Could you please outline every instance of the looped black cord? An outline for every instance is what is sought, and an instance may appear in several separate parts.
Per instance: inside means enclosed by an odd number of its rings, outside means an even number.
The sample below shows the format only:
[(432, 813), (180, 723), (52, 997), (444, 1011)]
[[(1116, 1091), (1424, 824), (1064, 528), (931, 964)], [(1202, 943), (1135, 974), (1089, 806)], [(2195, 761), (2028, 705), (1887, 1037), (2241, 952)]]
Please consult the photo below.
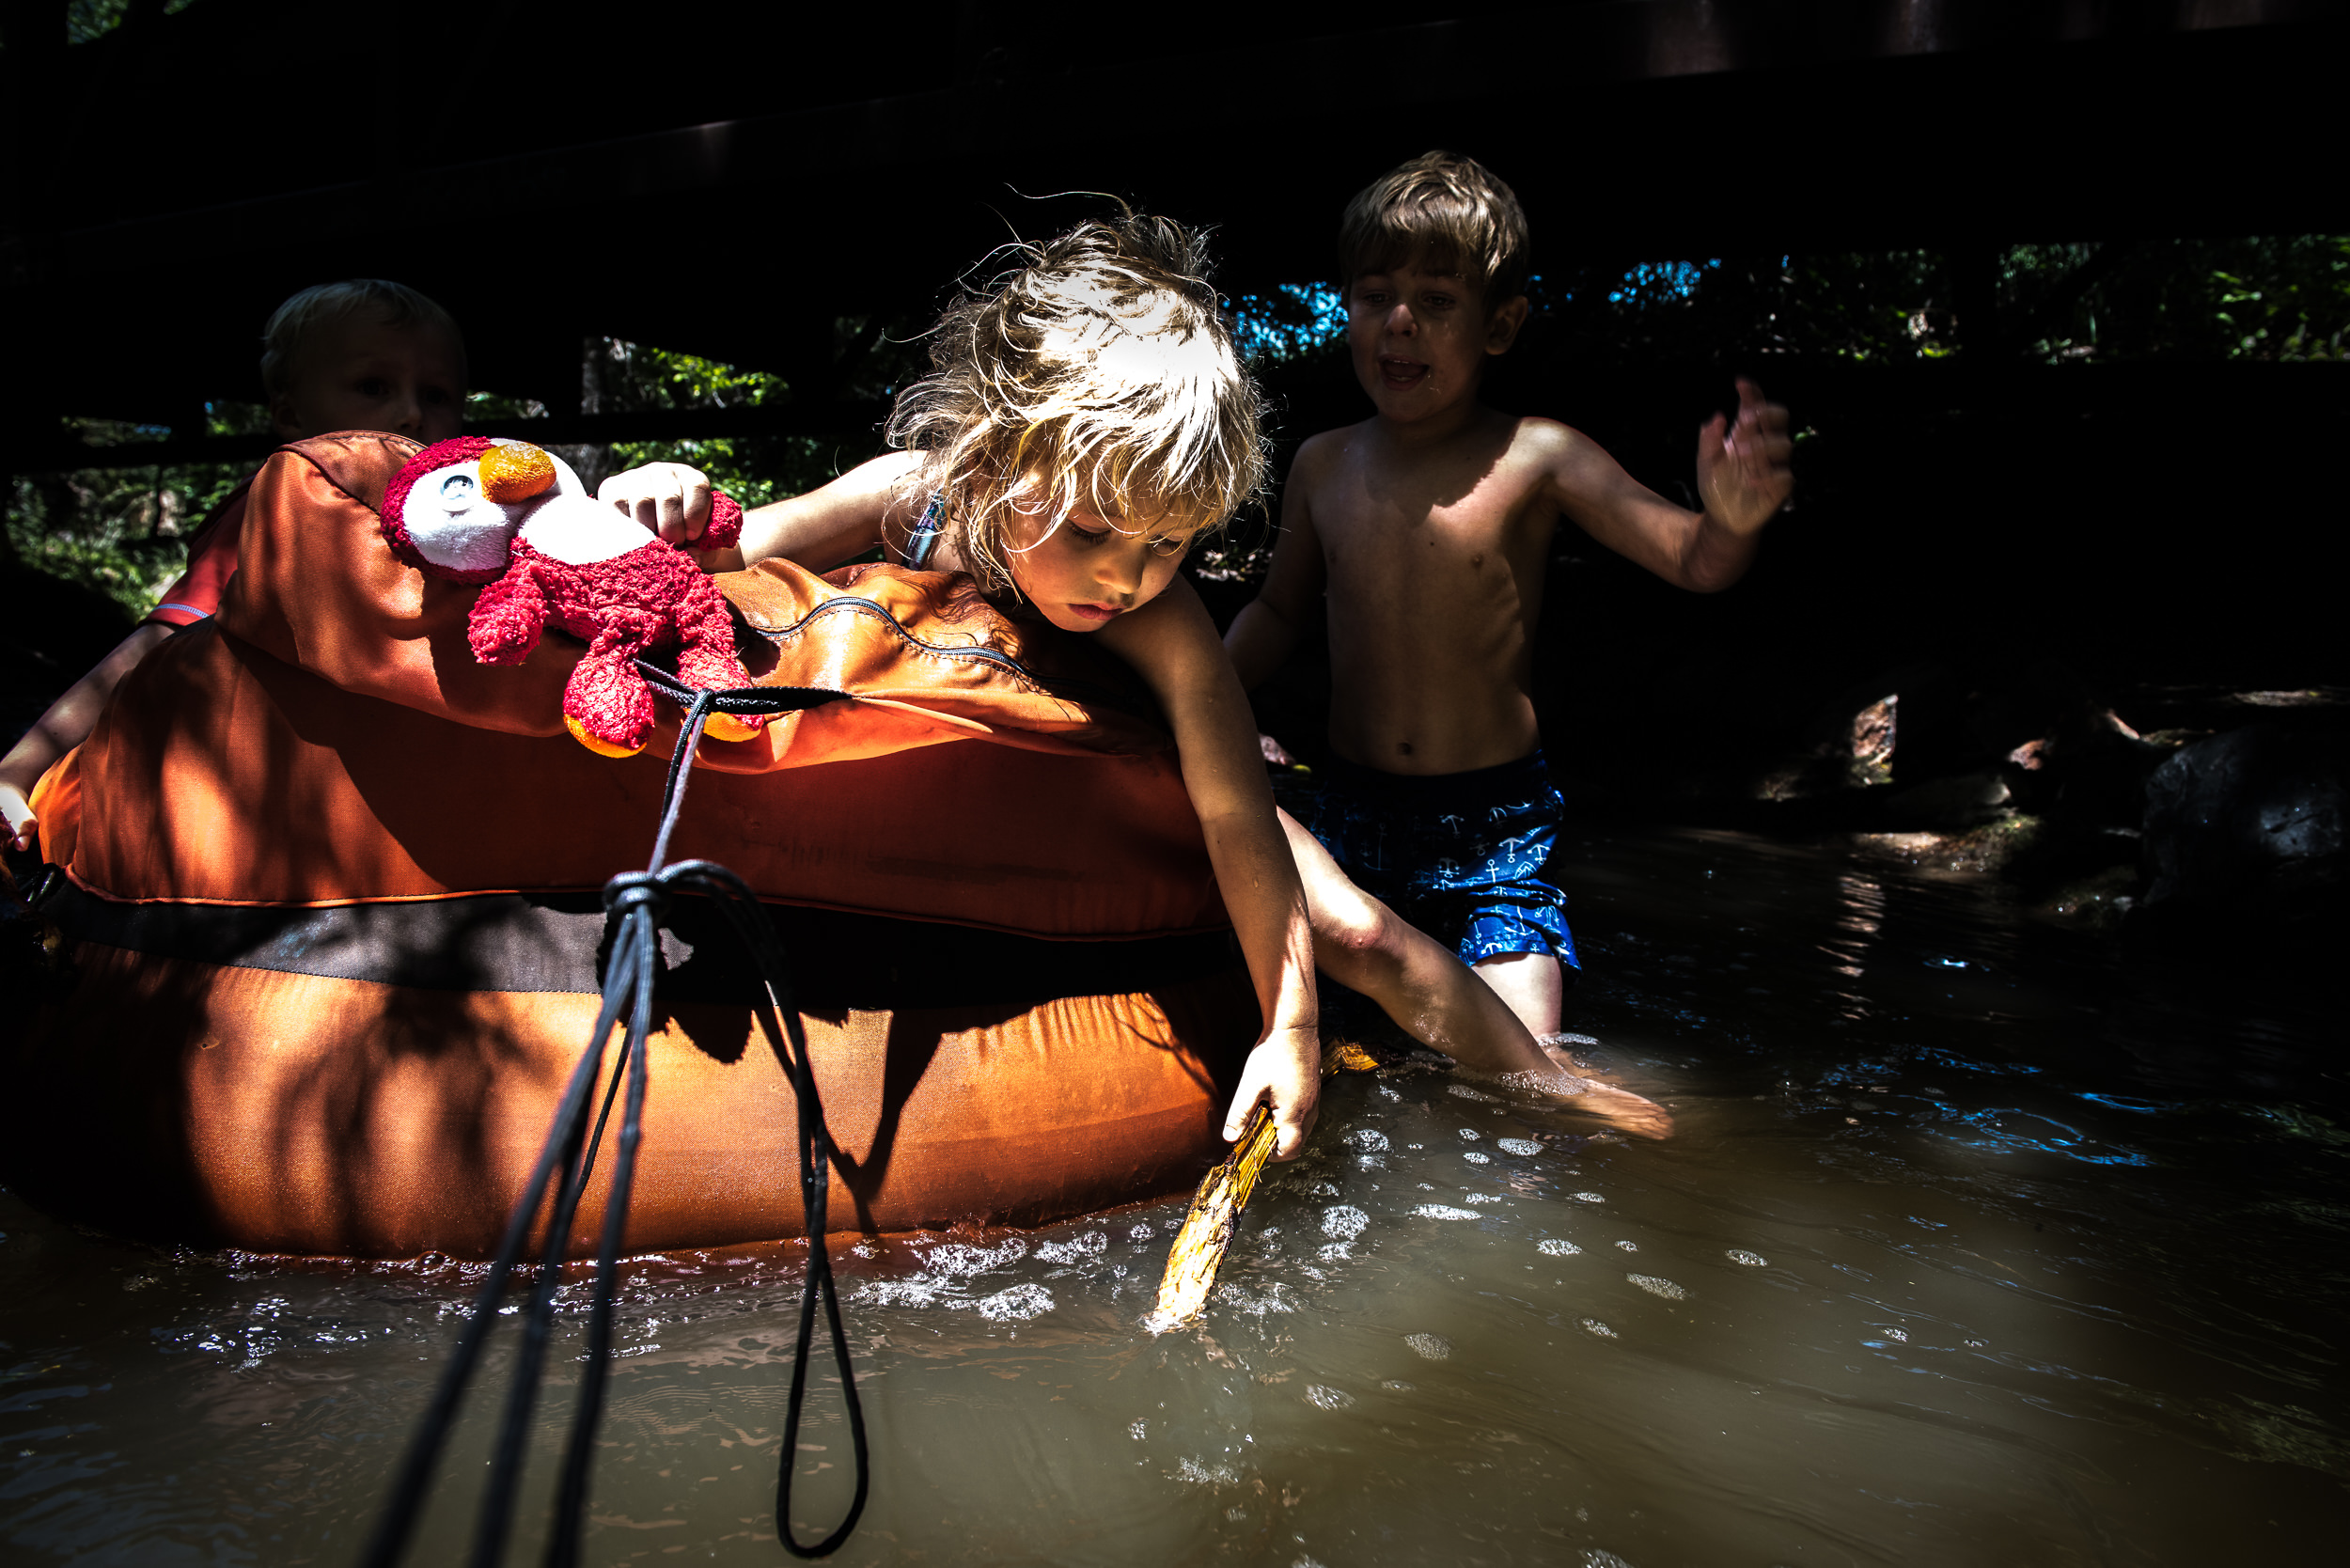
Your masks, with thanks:
[[(453, 1354), (403, 1462), (363, 1561), (369, 1568), (394, 1568), (411, 1537), (465, 1391), (535, 1221), (555, 1187), (538, 1269), (470, 1556), (471, 1568), (495, 1568), (505, 1553), (572, 1231), (616, 1096), (626, 1090), (598, 1256), (579, 1394), (562, 1461), (557, 1503), (544, 1561), (552, 1568), (572, 1568), (579, 1560), (595, 1435), (603, 1412), (619, 1258), (641, 1140), (659, 932), (678, 891), (708, 895), (725, 911), (761, 976), (768, 996), (754, 1013), (794, 1089), (805, 1229), (809, 1248), (777, 1491), (777, 1537), (796, 1558), (825, 1557), (849, 1538), (867, 1500), (870, 1480), (866, 1435), (825, 1241), (828, 1185), (833, 1152), (781, 945), (755, 892), (728, 868), (702, 859), (664, 865), (706, 720), (712, 712), (779, 713), (818, 706), (844, 694), (811, 688), (758, 688), (718, 693), (681, 687), (663, 670), (639, 663), (649, 682), (688, 710), (665, 783), (660, 824), (649, 870), (614, 876), (603, 890), (608, 958), (598, 1024), (565, 1089), (547, 1137)], [(855, 1479), (854, 1498), (841, 1524), (820, 1543), (804, 1546), (793, 1534), (788, 1505), (816, 1309), (822, 1299), (851, 1430)], [(620, 1055), (590, 1132), (587, 1117), (612, 1032), (625, 1011), (628, 1022)]]
[(657, 923), (665, 921), (669, 908), (667, 893), (657, 873), (632, 872), (617, 875), (609, 880), (603, 890), (602, 902), (608, 915), (623, 916), (639, 907), (647, 909)]

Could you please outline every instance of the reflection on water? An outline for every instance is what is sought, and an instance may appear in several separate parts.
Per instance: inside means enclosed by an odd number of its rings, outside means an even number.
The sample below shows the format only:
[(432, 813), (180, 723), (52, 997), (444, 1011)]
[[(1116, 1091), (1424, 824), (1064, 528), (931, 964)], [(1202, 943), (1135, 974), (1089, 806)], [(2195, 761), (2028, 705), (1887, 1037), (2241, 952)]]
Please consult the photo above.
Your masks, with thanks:
[[(2344, 1339), (2345, 1092), (2312, 991), (2119, 960), (2092, 939), (2027, 923), (1992, 887), (1728, 835), (1593, 839), (1569, 871), (1590, 975), (1571, 1004), (1587, 1052), (1672, 1105), (1682, 1135), (1665, 1145), (1628, 1144), (1415, 1064), (1333, 1082), (1310, 1156), (1261, 1184), (1203, 1323), (1160, 1340), (1139, 1331), (1181, 1205), (1161, 1203), (1031, 1232), (892, 1239), (840, 1259), (876, 1455), (873, 1503), (842, 1562), (1171, 1563), (2102, 1563), (2330, 1558), (2350, 1456), (2336, 1346)], [(463, 1310), (470, 1271), (446, 1262), (343, 1267), (163, 1253), (83, 1235), (0, 1200), (0, 1542), (10, 1563), (346, 1563)], [(627, 1290), (588, 1560), (776, 1562), (771, 1502), (800, 1252), (647, 1259)], [(850, 1467), (837, 1404), (799, 1440), (804, 1532), (830, 1523)], [(477, 1419), (450, 1454), (444, 1500), (412, 1561), (454, 1560), (488, 1435)], [(541, 1462), (556, 1453), (569, 1411), (559, 1388), (539, 1419)]]

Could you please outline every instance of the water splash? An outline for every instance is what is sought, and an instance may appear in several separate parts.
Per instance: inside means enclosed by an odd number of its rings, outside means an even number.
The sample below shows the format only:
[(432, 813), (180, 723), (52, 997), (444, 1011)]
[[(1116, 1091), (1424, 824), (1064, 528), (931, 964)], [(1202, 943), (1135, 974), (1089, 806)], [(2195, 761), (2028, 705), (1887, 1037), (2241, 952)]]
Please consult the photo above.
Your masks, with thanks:
[(1107, 1238), (1104, 1233), (1094, 1231), (1066, 1243), (1044, 1242), (1036, 1248), (1038, 1256), (1049, 1262), (1066, 1264), (1077, 1264), (1101, 1255), (1106, 1249)]
[(997, 1322), (1025, 1322), (1053, 1310), (1055, 1302), (1050, 1291), (1041, 1284), (1025, 1283), (972, 1303), (972, 1309), (987, 1319)]
[(1177, 1469), (1171, 1478), (1194, 1484), (1208, 1485), (1228, 1485), (1237, 1483), (1241, 1478), (1237, 1470), (1230, 1466), (1192, 1458), (1180, 1458)]
[(957, 1243), (942, 1244), (922, 1254), (926, 1271), (951, 1277), (967, 1277), (1007, 1266), (1026, 1257), (1029, 1248), (1025, 1241), (1014, 1236), (991, 1248)]

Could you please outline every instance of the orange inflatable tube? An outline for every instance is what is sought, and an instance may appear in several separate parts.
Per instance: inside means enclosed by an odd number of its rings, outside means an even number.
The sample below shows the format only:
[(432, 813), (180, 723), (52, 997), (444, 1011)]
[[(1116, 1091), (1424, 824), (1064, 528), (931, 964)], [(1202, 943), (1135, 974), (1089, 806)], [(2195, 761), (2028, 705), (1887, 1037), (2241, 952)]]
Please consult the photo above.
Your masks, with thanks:
[[(49, 870), (31, 901), (65, 937), (37, 1004), (12, 1007), (4, 1050), (13, 1090), (0, 1105), (0, 1181), (55, 1213), (133, 1233), (274, 1252), (384, 1257), (492, 1253), (598, 1011), (603, 882), (647, 855), (678, 718), (636, 759), (595, 757), (563, 732), (559, 695), (579, 647), (551, 639), (516, 669), (475, 664), (464, 636), (473, 588), (422, 576), (384, 548), (373, 510), (414, 443), (347, 433), (282, 449), (254, 483), (239, 571), (219, 616), (172, 637), (126, 680), (90, 739), (48, 774), (36, 795)], [(670, 855), (729, 865), (763, 898), (784, 936), (838, 1157), (828, 1204), (835, 1228), (891, 1232), (968, 1220), (1021, 1225), (1179, 1191), (1216, 1151), (1223, 1096), (1260, 1022), (1173, 758), (1146, 697), (1118, 663), (1073, 636), (1026, 636), (952, 576), (866, 566), (822, 577), (774, 561), (719, 579), (759, 682), (841, 691), (842, 699), (779, 717), (748, 741), (703, 743)], [(791, 1087), (751, 1019), (756, 976), (715, 912), (684, 900), (666, 934), (643, 1144), (626, 1237), (631, 1249), (709, 1247), (800, 1234)], [(573, 1233), (583, 1250), (600, 1228), (601, 1170)]]

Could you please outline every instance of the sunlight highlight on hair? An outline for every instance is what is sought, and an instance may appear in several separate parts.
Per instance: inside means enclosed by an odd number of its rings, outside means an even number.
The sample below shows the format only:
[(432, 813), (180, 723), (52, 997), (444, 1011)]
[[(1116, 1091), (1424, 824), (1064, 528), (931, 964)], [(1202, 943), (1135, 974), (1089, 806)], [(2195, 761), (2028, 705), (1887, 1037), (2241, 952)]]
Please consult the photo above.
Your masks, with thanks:
[(901, 394), (886, 432), (891, 443), (925, 454), (904, 482), (909, 490), (948, 494), (946, 531), (968, 568), (992, 588), (1010, 583), (1004, 525), (1012, 517), (1050, 516), (1046, 538), (1082, 504), (1130, 535), (1167, 522), (1163, 537), (1193, 536), (1219, 525), (1261, 492), (1268, 469), (1261, 434), (1261, 399), (1242, 367), (1213, 285), (1201, 239), (1170, 221), (1122, 211), (1113, 222), (1089, 222), (1042, 245), (1008, 247), (1026, 263), (948, 307), (932, 343), (932, 373)]

